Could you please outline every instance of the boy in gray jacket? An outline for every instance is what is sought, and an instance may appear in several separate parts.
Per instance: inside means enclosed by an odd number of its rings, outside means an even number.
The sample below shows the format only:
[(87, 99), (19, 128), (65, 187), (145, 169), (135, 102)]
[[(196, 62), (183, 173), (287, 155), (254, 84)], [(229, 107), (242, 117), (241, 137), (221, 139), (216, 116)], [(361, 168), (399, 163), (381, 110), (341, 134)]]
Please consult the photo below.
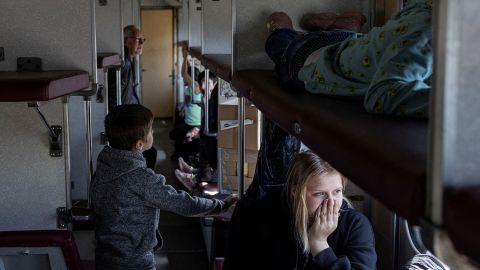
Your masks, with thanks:
[(95, 251), (96, 269), (142, 269), (155, 270), (154, 248), (157, 244), (156, 233), (158, 226), (160, 210), (167, 210), (185, 216), (201, 216), (225, 210), (235, 200), (228, 197), (225, 201), (194, 197), (185, 192), (175, 190), (171, 185), (166, 185), (164, 176), (157, 174), (152, 170), (147, 168), (142, 152), (152, 147), (153, 141), (152, 129), (153, 115), (149, 109), (137, 104), (115, 106), (105, 118), (105, 129), (110, 146), (106, 146), (98, 156), (96, 171), (91, 188), (92, 202), (95, 219), (95, 231), (96, 247)]

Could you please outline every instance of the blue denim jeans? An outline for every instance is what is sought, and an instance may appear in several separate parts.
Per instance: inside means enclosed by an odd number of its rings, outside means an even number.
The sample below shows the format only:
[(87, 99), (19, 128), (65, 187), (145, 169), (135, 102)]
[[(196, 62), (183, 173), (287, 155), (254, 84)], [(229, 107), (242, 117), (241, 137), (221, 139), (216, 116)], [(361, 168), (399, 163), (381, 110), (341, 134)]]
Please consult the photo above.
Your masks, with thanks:
[(352, 36), (356, 35), (356, 33), (348, 30), (318, 31), (320, 32), (304, 33), (298, 32), (291, 29), (278, 29), (271, 33), (267, 39), (265, 46), (265, 50), (270, 58), (275, 64), (275, 72), (281, 81), (290, 85), (303, 88), (305, 84), (297, 78), (299, 70), (303, 67), (305, 61), (311, 53), (323, 47), (340, 42)]

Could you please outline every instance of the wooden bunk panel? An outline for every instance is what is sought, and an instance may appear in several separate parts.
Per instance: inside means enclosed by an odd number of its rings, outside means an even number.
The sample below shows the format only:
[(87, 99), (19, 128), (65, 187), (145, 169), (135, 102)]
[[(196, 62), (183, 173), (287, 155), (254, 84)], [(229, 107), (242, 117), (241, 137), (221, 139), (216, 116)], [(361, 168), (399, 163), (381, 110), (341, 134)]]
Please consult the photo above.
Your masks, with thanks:
[(116, 53), (97, 53), (97, 68), (101, 68), (108, 67), (113, 65), (117, 65), (121, 63), (120, 55)]
[(249, 98), (265, 115), (291, 134), (295, 134), (309, 147), (339, 170), (359, 186), (401, 216), (416, 224), (424, 214), (426, 177), (427, 122), (423, 120), (387, 117), (365, 113), (361, 100), (349, 100), (334, 98), (323, 95), (313, 95), (301, 89), (283, 87), (276, 79), (273, 71), (250, 70), (234, 73), (233, 84), (238, 92), (249, 94)]
[(90, 85), (88, 72), (82, 71), (55, 71), (33, 72), (0, 71), (0, 101), (5, 102), (32, 101), (45, 101), (70, 94), (77, 91), (88, 88)]
[(445, 193), (445, 211), (444, 218), (446, 230), (455, 246), (459, 252), (464, 254), (478, 263), (480, 263), (480, 254), (478, 251), (478, 246), (480, 242), (480, 235), (477, 230), (480, 226), (480, 218), (478, 214), (480, 211), (480, 187), (467, 187), (456, 190), (447, 190)]
[(208, 55), (203, 55), (203, 59), (204, 59), (206, 63), (206, 67), (211, 71), (215, 73), (217, 77), (218, 77), (228, 82), (230, 82), (232, 78), (232, 70), (231, 63), (232, 59), (230, 54), (206, 54)]

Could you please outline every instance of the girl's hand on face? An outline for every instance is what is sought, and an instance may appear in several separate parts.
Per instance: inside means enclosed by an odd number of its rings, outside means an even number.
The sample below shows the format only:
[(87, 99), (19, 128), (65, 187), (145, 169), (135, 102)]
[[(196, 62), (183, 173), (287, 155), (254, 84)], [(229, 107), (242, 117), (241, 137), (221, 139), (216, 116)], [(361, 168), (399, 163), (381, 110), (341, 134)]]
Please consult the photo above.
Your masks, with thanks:
[(314, 219), (312, 224), (308, 230), (308, 237), (311, 251), (314, 256), (323, 250), (329, 247), (327, 241), (327, 237), (337, 228), (339, 215), (339, 210), (340, 206), (335, 200), (331, 199), (325, 199), (319, 206), (315, 212)]

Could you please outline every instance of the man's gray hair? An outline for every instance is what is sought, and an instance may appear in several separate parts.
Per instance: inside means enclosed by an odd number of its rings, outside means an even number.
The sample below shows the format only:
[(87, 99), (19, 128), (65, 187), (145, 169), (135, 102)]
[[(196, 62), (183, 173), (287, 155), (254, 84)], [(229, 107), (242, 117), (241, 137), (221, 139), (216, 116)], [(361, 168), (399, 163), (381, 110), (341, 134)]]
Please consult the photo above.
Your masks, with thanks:
[(138, 27), (134, 25), (128, 25), (123, 28), (124, 36), (125, 37), (130, 37), (135, 35), (135, 32), (140, 31)]

